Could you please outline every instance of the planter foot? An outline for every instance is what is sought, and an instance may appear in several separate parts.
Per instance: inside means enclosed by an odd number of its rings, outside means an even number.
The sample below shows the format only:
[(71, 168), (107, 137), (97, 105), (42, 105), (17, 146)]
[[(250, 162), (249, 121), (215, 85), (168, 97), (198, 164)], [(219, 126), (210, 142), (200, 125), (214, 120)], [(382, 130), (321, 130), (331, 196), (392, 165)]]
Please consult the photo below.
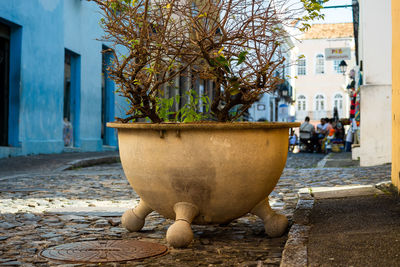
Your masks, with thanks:
[(175, 222), (170, 226), (167, 232), (166, 237), (168, 243), (175, 248), (180, 248), (187, 247), (191, 242), (193, 238), (193, 233), (190, 225), (194, 218), (198, 215), (199, 211), (197, 207), (193, 204), (186, 202), (179, 202), (174, 205), (174, 209), (176, 216)]
[(121, 219), (122, 226), (124, 226), (127, 230), (131, 232), (135, 232), (141, 230), (144, 225), (146, 216), (153, 211), (145, 202), (141, 199), (139, 203), (134, 209), (130, 209), (124, 212)]
[(269, 204), (268, 197), (257, 204), (251, 211), (251, 213), (259, 217), (263, 220), (266, 234), (271, 237), (278, 237), (282, 236), (285, 232), (288, 226), (288, 221), (285, 215), (279, 214), (272, 210)]

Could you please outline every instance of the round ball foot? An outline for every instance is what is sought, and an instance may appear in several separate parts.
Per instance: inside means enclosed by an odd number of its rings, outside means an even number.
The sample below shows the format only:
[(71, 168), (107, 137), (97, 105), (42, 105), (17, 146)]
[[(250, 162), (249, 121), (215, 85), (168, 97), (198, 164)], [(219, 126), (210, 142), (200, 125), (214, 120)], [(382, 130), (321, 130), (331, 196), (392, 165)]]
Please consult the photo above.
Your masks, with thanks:
[(282, 236), (285, 232), (288, 226), (288, 221), (286, 216), (279, 214), (272, 210), (269, 204), (268, 197), (257, 204), (251, 211), (252, 214), (256, 215), (261, 218), (264, 222), (265, 233), (271, 237), (278, 237)]
[(271, 237), (278, 237), (282, 236), (285, 232), (288, 226), (288, 221), (285, 215), (275, 213), (275, 214), (271, 216), (268, 220), (266, 220), (264, 225), (266, 234)]
[(186, 247), (190, 244), (193, 239), (193, 233), (189, 223), (185, 221), (181, 220), (177, 221), (175, 221), (169, 228), (167, 232), (166, 237), (168, 244), (175, 248), (182, 248)]
[(136, 215), (133, 209), (131, 209), (126, 211), (125, 211), (121, 219), (122, 226), (126, 228), (127, 230), (131, 232), (135, 232), (140, 230), (143, 228), (145, 221), (145, 220), (141, 218)]

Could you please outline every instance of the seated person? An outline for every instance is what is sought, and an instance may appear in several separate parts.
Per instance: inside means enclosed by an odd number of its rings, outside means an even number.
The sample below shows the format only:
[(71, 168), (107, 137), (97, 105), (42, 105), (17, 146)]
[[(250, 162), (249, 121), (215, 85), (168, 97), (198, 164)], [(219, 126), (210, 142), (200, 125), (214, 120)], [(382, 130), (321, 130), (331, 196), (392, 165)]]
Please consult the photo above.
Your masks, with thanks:
[(328, 124), (326, 119), (321, 117), (320, 124), (317, 125), (317, 128), (314, 142), (316, 147), (316, 151), (319, 152), (324, 151), (325, 143), (324, 145), (324, 140), (328, 132)]
[(328, 136), (331, 130), (332, 128), (333, 130), (333, 120), (328, 118), (325, 118), (325, 120), (326, 124), (324, 125), (325, 135), (326, 136)]
[(335, 137), (336, 139), (340, 139), (343, 140), (344, 138), (344, 129), (342, 124), (339, 120), (334, 126), (335, 132)]
[(295, 132), (293, 131), (292, 131), (290, 136), (289, 139), (289, 150), (291, 153), (294, 149), (294, 148), (297, 144), (297, 135), (293, 133)]
[(310, 119), (308, 116), (304, 119), (306, 120), (301, 124), (300, 129), (300, 142), (305, 144), (307, 146), (307, 150), (311, 152), (313, 152), (313, 143), (312, 138), (315, 132), (315, 130), (314, 125), (313, 125), (309, 123)]
[(326, 137), (325, 140), (325, 153), (330, 153), (332, 150), (332, 141), (335, 137), (335, 131), (334, 129), (330, 129), (329, 133)]
[(321, 118), (320, 122), (321, 123), (317, 125), (317, 129), (316, 132), (318, 139), (323, 139), (327, 133), (327, 124), (325, 118)]

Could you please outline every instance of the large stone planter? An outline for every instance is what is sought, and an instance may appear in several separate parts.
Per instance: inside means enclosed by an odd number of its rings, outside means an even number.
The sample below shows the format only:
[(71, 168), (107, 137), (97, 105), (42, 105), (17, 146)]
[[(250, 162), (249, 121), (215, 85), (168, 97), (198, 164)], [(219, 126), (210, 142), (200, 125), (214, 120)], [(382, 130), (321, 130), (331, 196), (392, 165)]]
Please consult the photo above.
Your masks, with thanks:
[(122, 223), (129, 231), (138, 231), (143, 227), (145, 217), (154, 210), (167, 218), (175, 219), (175, 223), (167, 230), (167, 242), (174, 247), (186, 247), (192, 240), (193, 234), (189, 224), (220, 224), (227, 223), (250, 212), (264, 220), (266, 233), (272, 237), (280, 236), (285, 232), (288, 223), (285, 216), (276, 213), (269, 207), (268, 196), (277, 184), (286, 162), (288, 147), (288, 128), (299, 127), (299, 123), (209, 123), (187, 124), (152, 124), (136, 123), (132, 124), (108, 123), (109, 127), (117, 128), (121, 161), (126, 176), (133, 188), (141, 198), (139, 205), (134, 209), (126, 211), (122, 218)]

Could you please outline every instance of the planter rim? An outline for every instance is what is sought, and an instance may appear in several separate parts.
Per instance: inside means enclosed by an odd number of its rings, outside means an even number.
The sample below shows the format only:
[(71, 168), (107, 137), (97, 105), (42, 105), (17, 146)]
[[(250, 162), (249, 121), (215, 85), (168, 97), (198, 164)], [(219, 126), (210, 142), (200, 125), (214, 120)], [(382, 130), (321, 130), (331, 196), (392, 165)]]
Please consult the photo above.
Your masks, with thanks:
[(301, 123), (299, 122), (235, 122), (228, 122), (224, 123), (218, 122), (211, 122), (177, 123), (130, 123), (108, 122), (106, 126), (111, 128), (128, 129), (137, 129), (168, 130), (174, 130), (178, 129), (180, 130), (184, 129), (188, 130), (197, 129), (267, 129), (288, 128), (292, 128), (299, 127)]

